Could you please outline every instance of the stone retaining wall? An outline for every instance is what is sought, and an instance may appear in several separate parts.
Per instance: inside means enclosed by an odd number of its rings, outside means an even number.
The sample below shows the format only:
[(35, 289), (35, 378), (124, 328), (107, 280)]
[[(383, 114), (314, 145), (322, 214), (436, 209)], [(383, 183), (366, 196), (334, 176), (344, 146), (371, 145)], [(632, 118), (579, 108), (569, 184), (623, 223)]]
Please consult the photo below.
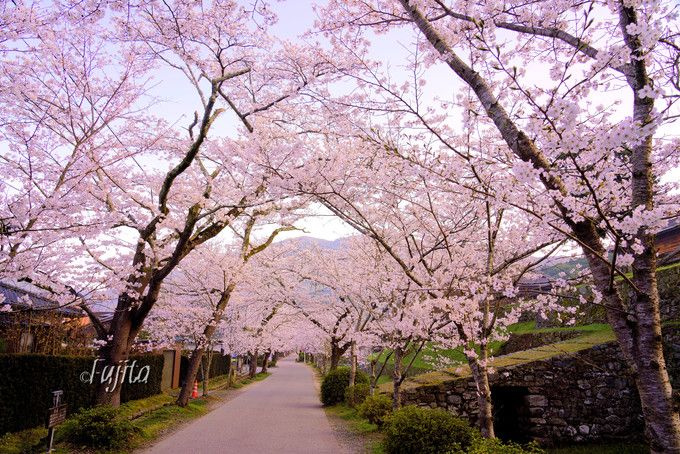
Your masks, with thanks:
[[(490, 377), (495, 403), (495, 410), (503, 420), (496, 420), (496, 428), (513, 426), (511, 431), (518, 441), (533, 439), (545, 444), (594, 441), (606, 439), (640, 439), (643, 428), (640, 403), (634, 384), (630, 378), (617, 343), (610, 342), (577, 353), (560, 355), (549, 359), (508, 367), (494, 372)], [(478, 409), (475, 384), (472, 378), (461, 378), (435, 385), (420, 387), (404, 391), (402, 403), (444, 408), (457, 415), (469, 418), (472, 423), (476, 423)], [(676, 327), (670, 327), (664, 331), (667, 359), (673, 383), (680, 385), (678, 370), (680, 363), (680, 330)]]

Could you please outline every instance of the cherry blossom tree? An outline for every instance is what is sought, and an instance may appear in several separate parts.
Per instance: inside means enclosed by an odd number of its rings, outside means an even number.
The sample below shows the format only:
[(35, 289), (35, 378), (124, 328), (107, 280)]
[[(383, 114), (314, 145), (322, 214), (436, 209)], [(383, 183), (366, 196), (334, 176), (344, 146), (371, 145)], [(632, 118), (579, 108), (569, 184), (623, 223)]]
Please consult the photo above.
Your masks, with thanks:
[[(675, 105), (678, 95), (677, 5), (672, 2), (609, 2), (602, 4), (568, 2), (486, 3), (399, 0), (395, 1), (330, 2), (321, 14), (320, 26), (334, 37), (337, 47), (361, 58), (366, 57), (365, 30), (385, 32), (406, 26), (421, 33), (414, 41), (426, 68), (448, 68), (453, 87), (468, 87), (475, 100), (466, 106), (467, 99), (440, 99), (441, 110), (418, 120), (436, 133), (451, 130), (451, 119), (467, 107), (482, 115), (490, 132), (511, 152), (513, 168), (530, 198), (519, 201), (519, 207), (544, 220), (582, 247), (593, 275), (596, 293), (606, 307), (608, 318), (637, 383), (653, 453), (680, 451), (680, 419), (672, 407), (671, 390), (661, 345), (654, 236), (670, 216), (678, 216), (677, 203), (670, 197), (677, 182), (663, 183), (659, 180), (669, 168), (677, 167), (677, 136), (667, 136), (668, 126), (677, 116)], [(625, 291), (614, 285), (617, 278), (624, 282)], [(426, 76), (414, 82), (426, 84)], [(625, 275), (629, 266), (633, 277)]]
[(235, 290), (246, 273), (260, 273), (266, 271), (256, 265), (249, 266), (253, 257), (267, 250), (274, 240), (281, 232), (295, 230), (293, 226), (282, 226), (274, 228), (259, 245), (253, 237), (258, 219), (267, 214), (266, 212), (256, 212), (243, 219), (241, 229), (236, 223), (231, 226), (233, 231), (238, 239), (236, 244), (237, 248), (229, 254), (224, 254), (209, 261), (202, 261), (201, 267), (212, 262), (215, 266), (210, 268), (212, 272), (220, 270), (211, 280), (201, 279), (196, 279), (203, 287), (212, 281), (216, 281), (217, 285), (205, 290), (216, 298), (214, 304), (210, 298), (212, 310), (208, 321), (200, 325), (201, 335), (190, 357), (185, 383), (180, 392), (177, 402), (180, 406), (186, 406), (192, 389), (192, 385), (198, 372), (199, 367), (202, 363), (202, 358), (207, 350), (209, 358), (211, 353), (210, 345), (223, 318), (225, 310)]
[[(90, 307), (85, 306), (101, 341), (102, 366), (114, 365), (125, 359), (135, 338), (159, 296), (164, 281), (190, 252), (212, 239), (247, 213), (270, 206), (285, 196), (276, 183), (286, 166), (297, 165), (292, 139), (273, 124), (274, 111), (285, 112), (296, 108), (293, 99), (325, 72), (314, 60), (315, 51), (274, 42), (265, 31), (274, 19), (265, 9), (249, 9), (232, 2), (215, 2), (208, 6), (178, 0), (173, 2), (145, 2), (122, 11), (114, 4), (83, 2), (66, 11), (58, 10), (29, 53), (21, 46), (15, 53), (36, 71), (10, 73), (10, 89), (2, 91), (15, 116), (2, 133), (12, 152), (7, 166), (20, 185), (2, 186), (10, 198), (9, 224), (16, 231), (4, 248), (31, 251), (40, 249), (40, 259), (50, 258), (61, 282), (67, 282), (79, 295), (85, 287), (116, 293), (114, 320), (106, 327)], [(192, 88), (197, 107), (183, 129), (152, 116), (146, 108), (150, 97), (142, 98), (151, 68), (180, 72)], [(241, 124), (235, 136), (218, 132), (227, 111)], [(97, 403), (119, 405), (120, 388), (108, 393), (103, 386), (97, 392)], [(42, 235), (37, 239), (38, 223), (54, 222), (66, 238)], [(22, 91), (24, 81), (34, 84), (36, 91)], [(52, 59), (42, 63), (41, 58), (56, 50)], [(62, 213), (51, 222), (50, 212)]]
[[(428, 139), (405, 128), (403, 137), (392, 133), (391, 140), (385, 140), (377, 126), (355, 128), (349, 136), (360, 140), (335, 137), (329, 140), (328, 153), (314, 168), (319, 174), (314, 187), (303, 189), (315, 194), (327, 207), (374, 241), (397, 265), (393, 272), (404, 274), (408, 281), (400, 289), (415, 295), (393, 296), (391, 305), (400, 309), (391, 320), (394, 327), (426, 321), (415, 332), (404, 328), (386, 329), (390, 324), (380, 323), (383, 337), (391, 341), (396, 359), (395, 384), (400, 385), (406, 375), (398, 370), (411, 345), (418, 353), (427, 342), (438, 338), (441, 344), (455, 347), (462, 344), (479, 390), (480, 426), (486, 435), (493, 436), (493, 422), (487, 366), (490, 341), (507, 338), (507, 327), (517, 321), (521, 310), (545, 311), (549, 308), (560, 309), (553, 295), (541, 295), (532, 301), (520, 302), (515, 298), (519, 282), (563, 244), (561, 235), (544, 222), (514, 207), (512, 202), (523, 196), (511, 191), (517, 178), (497, 161), (496, 148), (472, 147), (470, 137), (465, 141), (467, 152), (446, 154), (418, 146)], [(398, 385), (395, 389), (395, 406), (399, 406)], [(393, 130), (398, 121), (390, 120), (390, 126)], [(554, 282), (555, 289), (567, 284)], [(356, 281), (364, 283), (365, 279), (356, 276)]]

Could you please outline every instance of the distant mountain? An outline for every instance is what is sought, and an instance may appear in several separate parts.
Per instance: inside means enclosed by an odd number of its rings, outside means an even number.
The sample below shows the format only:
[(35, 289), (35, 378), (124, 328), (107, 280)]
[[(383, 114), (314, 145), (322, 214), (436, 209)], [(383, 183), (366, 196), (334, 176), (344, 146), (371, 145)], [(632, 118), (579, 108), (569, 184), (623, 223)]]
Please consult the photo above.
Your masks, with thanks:
[(558, 278), (560, 273), (564, 272), (567, 278), (572, 277), (576, 274), (577, 265), (582, 269), (587, 268), (588, 266), (585, 256), (579, 256), (575, 257), (571, 256), (566, 257), (564, 256), (561, 257), (554, 257), (547, 259), (537, 271), (542, 274), (550, 278)]
[(332, 241), (309, 236), (301, 236), (283, 240), (279, 242), (280, 244), (293, 245), (298, 249), (303, 250), (310, 249), (314, 247), (330, 250), (339, 250), (345, 247), (347, 241), (347, 237), (343, 237)]

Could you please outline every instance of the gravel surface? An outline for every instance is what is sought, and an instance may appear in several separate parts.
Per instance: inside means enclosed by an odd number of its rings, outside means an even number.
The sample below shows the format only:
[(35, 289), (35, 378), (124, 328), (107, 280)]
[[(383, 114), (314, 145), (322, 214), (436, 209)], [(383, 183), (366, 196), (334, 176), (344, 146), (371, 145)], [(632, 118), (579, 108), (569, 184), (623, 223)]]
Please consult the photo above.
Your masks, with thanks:
[(335, 454), (347, 452), (345, 447), (341, 448), (316, 394), (313, 371), (308, 367), (295, 361), (291, 358), (279, 359), (277, 368), (271, 369), (272, 375), (265, 380), (248, 385), (244, 391), (226, 403), (174, 433), (142, 453), (146, 454), (206, 454), (213, 453), (254, 454)]

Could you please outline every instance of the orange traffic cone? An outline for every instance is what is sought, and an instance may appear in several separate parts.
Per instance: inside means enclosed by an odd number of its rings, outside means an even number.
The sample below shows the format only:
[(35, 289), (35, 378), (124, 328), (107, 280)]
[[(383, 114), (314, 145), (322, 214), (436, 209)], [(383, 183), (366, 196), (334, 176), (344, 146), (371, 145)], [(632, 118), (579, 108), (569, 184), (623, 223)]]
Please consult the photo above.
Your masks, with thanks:
[(191, 398), (198, 398), (198, 382), (196, 381), (195, 380)]

